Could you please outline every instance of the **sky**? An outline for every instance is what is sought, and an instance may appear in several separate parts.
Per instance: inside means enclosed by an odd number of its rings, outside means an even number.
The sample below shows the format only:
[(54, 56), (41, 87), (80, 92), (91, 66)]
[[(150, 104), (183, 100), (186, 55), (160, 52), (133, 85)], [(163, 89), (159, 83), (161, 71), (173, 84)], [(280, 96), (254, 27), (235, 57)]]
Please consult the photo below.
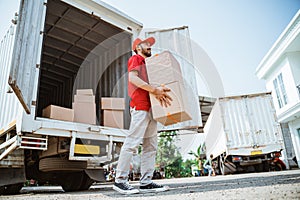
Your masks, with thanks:
[(255, 69), (280, 35), (300, 8), (300, 0), (200, 0), (178, 1), (163, 0), (165, 1), (155, 0), (148, 3), (136, 3), (136, 0), (127, 0), (126, 2), (115, 0), (103, 0), (107, 3), (117, 8), (137, 20), (143, 23), (145, 28), (166, 28), (179, 27), (185, 25), (189, 27), (190, 37), (195, 42), (205, 51), (214, 63), (221, 77), (225, 91), (226, 96), (261, 92), (265, 92), (265, 82), (258, 79), (255, 75)]
[[(191, 39), (201, 47), (212, 60), (221, 78), (226, 96), (255, 93), (258, 92), (265, 92), (265, 82), (258, 79), (255, 75), (255, 69), (300, 8), (300, 0), (199, 0), (179, 1), (163, 0), (142, 1), (130, 0), (123, 1), (117, 0), (102, 0), (105, 2), (118, 9), (143, 24), (144, 28), (162, 28), (160, 29), (188, 26)], [(15, 12), (18, 11), (19, 0), (0, 0), (0, 36), (1, 40), (9, 26)]]

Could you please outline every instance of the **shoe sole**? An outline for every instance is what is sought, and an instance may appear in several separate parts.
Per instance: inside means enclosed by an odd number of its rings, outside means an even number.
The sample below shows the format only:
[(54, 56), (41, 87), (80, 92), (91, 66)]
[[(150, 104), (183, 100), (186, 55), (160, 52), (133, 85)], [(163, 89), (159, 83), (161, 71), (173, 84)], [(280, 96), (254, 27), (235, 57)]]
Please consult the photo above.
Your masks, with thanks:
[(168, 189), (170, 188), (163, 187), (163, 188), (149, 189), (141, 189), (139, 190), (141, 193), (145, 193), (158, 192), (162, 192), (170, 190)]
[(113, 190), (114, 190), (122, 194), (135, 194), (139, 193), (139, 190), (138, 189), (128, 190), (123, 190), (118, 187), (114, 186), (113, 185)]

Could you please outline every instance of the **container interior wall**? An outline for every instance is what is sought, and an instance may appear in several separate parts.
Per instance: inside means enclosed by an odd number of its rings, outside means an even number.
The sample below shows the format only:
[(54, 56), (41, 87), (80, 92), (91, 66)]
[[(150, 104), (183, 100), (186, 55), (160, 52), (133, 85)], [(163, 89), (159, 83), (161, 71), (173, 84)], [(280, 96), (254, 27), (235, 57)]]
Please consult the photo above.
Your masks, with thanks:
[(129, 123), (129, 111), (127, 89), (126, 85), (127, 79), (127, 61), (131, 54), (131, 34), (119, 28), (104, 21), (98, 17), (84, 12), (63, 2), (56, 0), (48, 0), (47, 5), (46, 20), (44, 30), (44, 35), (41, 59), (40, 76), (38, 95), (38, 103), (37, 116), (41, 116), (43, 108), (51, 104), (72, 108), (73, 97), (77, 89), (92, 89), (96, 97), (96, 102), (98, 122), (101, 122), (101, 118), (100, 103), (101, 97), (123, 97), (126, 99), (125, 122), (125, 128), (127, 128)]

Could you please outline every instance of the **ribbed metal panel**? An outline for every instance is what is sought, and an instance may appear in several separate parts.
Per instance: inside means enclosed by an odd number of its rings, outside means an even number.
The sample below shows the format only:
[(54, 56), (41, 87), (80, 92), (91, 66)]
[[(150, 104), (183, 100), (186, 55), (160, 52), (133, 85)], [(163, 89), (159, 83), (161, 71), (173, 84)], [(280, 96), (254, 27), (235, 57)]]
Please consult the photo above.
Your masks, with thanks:
[(11, 123), (15, 120), (18, 113), (18, 111), (21, 107), (21, 105), (18, 100), (16, 96), (13, 94), (11, 89), (8, 84), (8, 80), (10, 69), (12, 58), (12, 53), (14, 44), (15, 32), (15, 25), (11, 25), (9, 29), (6, 33), (1, 42), (0, 47), (0, 77), (1, 75), (0, 82), (0, 130), (4, 129), (5, 130), (9, 125)]
[(30, 113), (31, 104), (34, 86), (35, 83), (36, 69), (40, 57), (41, 39), (42, 35), (41, 35), (44, 19), (44, 10), (45, 12), (44, 0), (30, 1), (32, 0), (22, 0), (20, 10), (17, 29), (15, 39), (15, 45), (13, 53), (14, 55), (14, 59), (12, 59), (12, 65), (9, 77), (9, 83), (23, 106), (27, 113)]
[(219, 98), (216, 102), (205, 127), (207, 154), (214, 154), (215, 157), (221, 153), (225, 152), (229, 155), (250, 155), (251, 150), (261, 150), (265, 153), (269, 153), (273, 151), (278, 151), (284, 147), (281, 129), (276, 117), (271, 95), (272, 94), (259, 94), (242, 96)]
[(255, 145), (259, 146), (278, 143), (279, 139), (280, 132), (279, 125), (277, 121), (274, 108), (272, 105), (272, 101), (271, 96), (258, 96), (254, 97), (235, 99), (224, 99), (220, 101), (221, 106), (222, 108), (224, 124), (224, 130), (228, 139), (228, 145), (235, 148), (240, 147), (251, 147)]
[(195, 73), (196, 73), (195, 69), (193, 65), (193, 61), (191, 43), (190, 39), (189, 30), (187, 26), (182, 27), (162, 30), (157, 30), (145, 32), (145, 37), (155, 37), (156, 41), (152, 48), (153, 54), (160, 53), (166, 50), (170, 51), (175, 57), (179, 63), (181, 67), (182, 74), (184, 79), (185, 87), (189, 89), (185, 92), (188, 92), (186, 98), (185, 96), (185, 101), (188, 101), (192, 108), (192, 120), (187, 121), (164, 127), (159, 125), (159, 130), (169, 130), (202, 127), (202, 122), (200, 109), (198, 96), (198, 92)]

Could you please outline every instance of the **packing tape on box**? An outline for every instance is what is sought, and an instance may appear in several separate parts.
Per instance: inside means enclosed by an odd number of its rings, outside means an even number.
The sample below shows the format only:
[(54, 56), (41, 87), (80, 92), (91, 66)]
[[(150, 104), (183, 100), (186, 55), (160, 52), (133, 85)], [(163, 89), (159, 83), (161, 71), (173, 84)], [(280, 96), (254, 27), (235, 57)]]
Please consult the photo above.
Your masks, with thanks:
[(175, 118), (173, 117), (172, 116), (170, 113), (167, 113), (167, 118), (171, 120), (176, 123), (180, 122)]

